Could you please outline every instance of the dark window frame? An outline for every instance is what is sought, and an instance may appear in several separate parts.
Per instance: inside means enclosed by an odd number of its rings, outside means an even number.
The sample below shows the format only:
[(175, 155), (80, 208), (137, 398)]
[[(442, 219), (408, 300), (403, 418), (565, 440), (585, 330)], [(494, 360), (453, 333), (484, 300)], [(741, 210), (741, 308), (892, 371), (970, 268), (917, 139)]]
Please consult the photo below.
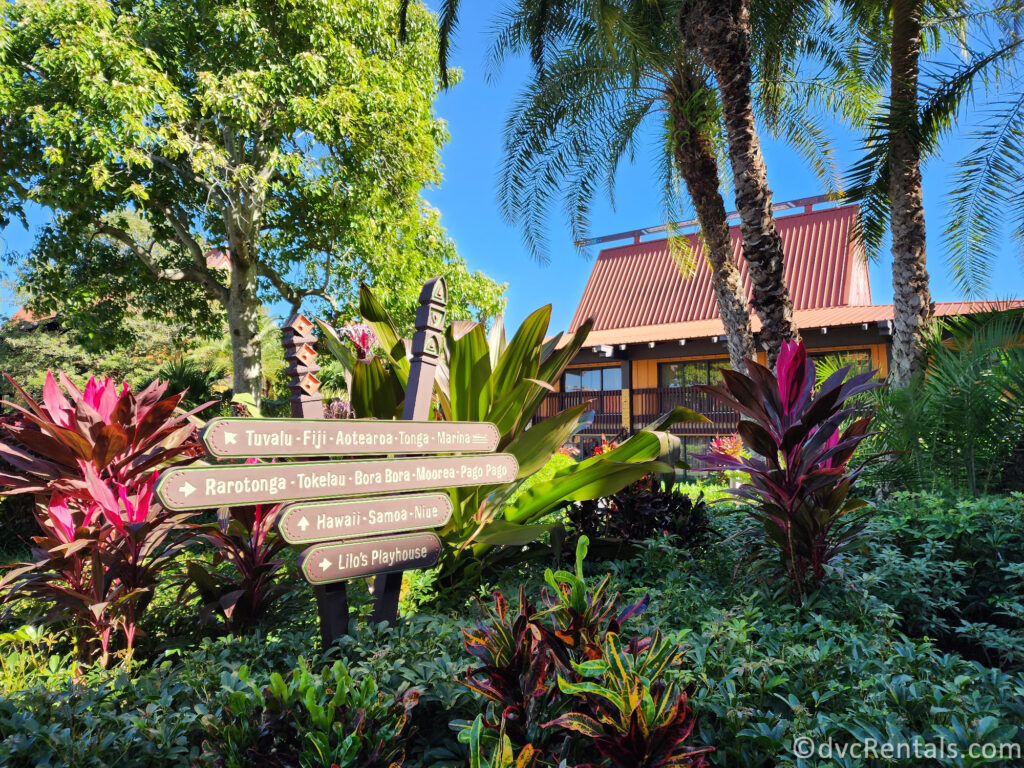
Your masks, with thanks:
[[(617, 365), (605, 365), (601, 366), (581, 367), (568, 369), (563, 373), (561, 381), (561, 391), (566, 392), (596, 391), (607, 392), (617, 392), (622, 390), (621, 366)], [(600, 371), (601, 379), (601, 389), (596, 390), (579, 388), (571, 390), (567, 388), (566, 381), (566, 377), (571, 374), (580, 377), (581, 382), (584, 374), (593, 372), (594, 371)], [(618, 380), (620, 386), (609, 389), (605, 386), (605, 371), (614, 370), (619, 374)]]
[(656, 384), (658, 388), (684, 388), (693, 384), (686, 384), (681, 386), (665, 385), (662, 384), (663, 379), (662, 372), (665, 366), (682, 365), (703, 364), (705, 369), (705, 380), (701, 382), (694, 382), (707, 385), (713, 383), (711, 379), (711, 373), (713, 368), (724, 367), (729, 367), (729, 358), (725, 356), (721, 357), (698, 359), (684, 359), (665, 361), (659, 361), (657, 367), (657, 375)]

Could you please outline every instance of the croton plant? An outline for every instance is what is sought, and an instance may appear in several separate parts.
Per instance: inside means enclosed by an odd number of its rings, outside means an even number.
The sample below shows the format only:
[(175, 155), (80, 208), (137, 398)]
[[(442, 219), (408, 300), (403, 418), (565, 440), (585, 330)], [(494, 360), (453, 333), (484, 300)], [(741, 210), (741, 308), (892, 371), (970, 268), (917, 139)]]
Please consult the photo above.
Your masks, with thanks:
[(608, 765), (617, 768), (701, 768), (711, 747), (692, 747), (688, 743), (695, 721), (684, 690), (666, 680), (666, 671), (682, 662), (682, 648), (658, 634), (626, 636), (623, 626), (648, 608), (648, 596), (617, 611), (617, 596), (609, 593), (610, 576), (605, 576), (594, 588), (587, 584), (581, 567), (590, 541), (584, 536), (578, 542), (575, 572), (561, 571), (544, 573), (550, 590), (542, 591), (540, 610), (521, 590), (515, 610), (501, 592), (494, 593), (493, 608), (484, 610), (484, 619), (463, 632), (465, 649), (482, 664), (468, 671), (464, 684), (483, 698), (484, 710), (473, 723), (461, 723), (460, 739), (469, 744), (472, 765), (524, 768), (535, 765)]
[(4, 494), (33, 494), (37, 500), (35, 516), (41, 533), (33, 539), (32, 562), (19, 564), (0, 581), (4, 599), (29, 594), (52, 606), (52, 619), (71, 621), (80, 656), (108, 661), (113, 631), (121, 630), (129, 653), (136, 639), (138, 619), (150, 601), (157, 576), (179, 549), (185, 515), (167, 513), (152, 498), (158, 468), (175, 461), (185, 461), (199, 453), (195, 426), (188, 418), (204, 406), (187, 413), (178, 410), (183, 394), (166, 396), (167, 383), (155, 382), (136, 395), (125, 382), (119, 386), (113, 380), (92, 378), (81, 390), (65, 375), (47, 374), (40, 403), (7, 376), (23, 403), (3, 403), (14, 415), (0, 425), (0, 488)]
[(851, 494), (862, 468), (848, 465), (859, 444), (867, 435), (872, 417), (854, 397), (881, 384), (873, 380), (875, 371), (849, 376), (849, 366), (837, 370), (816, 388), (815, 362), (808, 359), (804, 343), (787, 342), (778, 357), (776, 373), (752, 360), (747, 360), (747, 374), (723, 369), (721, 385), (697, 386), (743, 416), (736, 431), (750, 455), (717, 449), (700, 458), (706, 471), (739, 471), (750, 479), (730, 492), (749, 503), (751, 512), (780, 553), (782, 565), (794, 588), (801, 593), (820, 585), (828, 562), (858, 541), (865, 525), (867, 502)]

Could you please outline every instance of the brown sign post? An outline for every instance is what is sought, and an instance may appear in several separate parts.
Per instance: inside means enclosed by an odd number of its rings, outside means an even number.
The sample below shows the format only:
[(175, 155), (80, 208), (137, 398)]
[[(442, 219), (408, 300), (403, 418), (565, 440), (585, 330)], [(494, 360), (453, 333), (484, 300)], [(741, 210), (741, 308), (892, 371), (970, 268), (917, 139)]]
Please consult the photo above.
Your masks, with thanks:
[(260, 419), (218, 418), (210, 421), (203, 431), (202, 440), (208, 452), (216, 457), (301, 457), (395, 453), (487, 453), (496, 450), (500, 436), (494, 424), (476, 422), (347, 420), (327, 419)]
[(453, 506), (447, 493), (413, 494), (342, 501), (318, 502), (290, 504), (281, 511), (277, 522), (280, 533), (290, 545), (303, 545), (348, 538), (396, 532), (404, 532), (441, 527), (451, 519)]
[(170, 470), (161, 476), (156, 489), (165, 507), (176, 510), (202, 509), (216, 506), (327, 499), (409, 491), (512, 482), (518, 470), (518, 463), (512, 454), (481, 454), (475, 455), (412, 457), (324, 462), (294, 462), (183, 468)]
[(443, 277), (426, 282), (420, 297), (402, 421), (324, 420), (312, 322), (296, 314), (284, 324), (284, 343), (291, 389), (291, 419), (213, 419), (203, 432), (202, 440), (212, 457), (296, 458), (365, 456), (361, 458), (329, 461), (295, 461), (174, 468), (162, 473), (155, 490), (160, 500), (168, 509), (195, 509), (237, 504), (284, 504), (276, 521), (282, 536), (289, 544), (307, 546), (299, 561), (304, 576), (315, 588), (324, 647), (348, 631), (349, 615), (345, 579), (376, 575), (374, 621), (395, 622), (403, 570), (432, 567), (438, 561), (443, 543), (432, 530), (446, 524), (454, 513), (451, 499), (441, 488), (513, 482), (519, 470), (515, 456), (495, 453), (500, 435), (492, 423), (429, 421), (435, 374), (442, 353), (447, 291)]
[[(412, 356), (403, 407), (403, 421), (428, 420), (430, 414), (436, 370), (444, 345), (443, 335), (448, 297), (446, 281), (443, 277), (437, 277), (425, 282), (420, 295), (412, 346)], [(374, 592), (376, 599), (373, 616), (375, 622), (385, 621), (393, 624), (397, 618), (398, 605), (403, 577), (402, 570), (377, 576), (374, 583)], [(509, 481), (515, 479), (515, 471)]]

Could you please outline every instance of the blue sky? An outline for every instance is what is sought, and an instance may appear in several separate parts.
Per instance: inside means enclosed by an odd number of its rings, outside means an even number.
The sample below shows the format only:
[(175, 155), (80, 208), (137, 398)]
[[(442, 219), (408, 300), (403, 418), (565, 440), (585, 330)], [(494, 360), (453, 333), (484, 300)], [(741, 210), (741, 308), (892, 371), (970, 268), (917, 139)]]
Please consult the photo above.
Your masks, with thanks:
[[(452, 139), (443, 152), (444, 181), (440, 189), (427, 191), (427, 197), (442, 213), (442, 220), (469, 264), (508, 284), (508, 322), (515, 323), (541, 304), (553, 303), (553, 328), (567, 328), (594, 262), (578, 253), (557, 209), (552, 213), (550, 235), (551, 261), (546, 267), (533, 262), (524, 248), (519, 231), (502, 220), (496, 201), (496, 179), (503, 158), (502, 139), (503, 126), (511, 104), (528, 70), (521, 60), (505, 68), (497, 82), (487, 82), (485, 60), (494, 13), (494, 4), (464, 2), (452, 63), (465, 73), (461, 82), (438, 100), (437, 111), (448, 123)], [(660, 190), (655, 173), (653, 141), (639, 150), (636, 164), (620, 171), (614, 211), (604, 199), (596, 201), (591, 221), (594, 235), (620, 232), (663, 223)], [(949, 185), (954, 163), (970, 145), (962, 141), (950, 141), (940, 160), (930, 162), (925, 171), (925, 198), (931, 283), (934, 301), (962, 299), (948, 276), (941, 236), (944, 225), (943, 189)], [(761, 136), (775, 202), (821, 194), (820, 183), (791, 149)], [(1012, 244), (1007, 240), (994, 268), (991, 298), (1024, 297), (1024, 270)], [(874, 302), (888, 303), (892, 301), (891, 268), (887, 247), (881, 258), (869, 266)], [(853, 163), (857, 155), (857, 137), (835, 125), (837, 159), (842, 169)], [(732, 199), (726, 199), (727, 209), (732, 210)]]
[[(443, 151), (444, 181), (438, 189), (426, 190), (426, 198), (442, 212), (442, 221), (470, 266), (509, 284), (507, 322), (514, 326), (533, 309), (550, 302), (553, 306), (552, 329), (567, 328), (587, 279), (593, 261), (579, 254), (557, 210), (553, 211), (550, 230), (551, 262), (543, 266), (530, 259), (517, 228), (503, 221), (496, 202), (497, 173), (503, 157), (502, 132), (508, 110), (528, 71), (523, 61), (508, 63), (496, 82), (487, 81), (485, 59), (495, 5), (488, 3), (462, 3), (463, 14), (451, 61), (465, 72), (461, 82), (438, 99), (437, 112), (448, 124), (452, 139)], [(663, 223), (659, 185), (654, 180), (654, 142), (645, 142), (634, 164), (621, 169), (615, 210), (603, 199), (596, 200), (592, 219), (595, 236)], [(925, 171), (925, 198), (933, 298), (938, 301), (962, 299), (949, 279), (942, 239), (944, 221), (943, 188), (949, 185), (954, 162), (970, 147), (964, 140), (953, 140), (945, 148), (941, 159), (930, 162)], [(768, 173), (776, 202), (820, 194), (820, 185), (791, 150), (763, 137)], [(991, 298), (1024, 297), (1024, 270), (1012, 244), (1005, 242), (993, 273)], [(34, 212), (29, 231), (14, 223), (3, 232), (0, 245), (6, 252), (21, 252), (31, 245), (34, 228), (45, 222), (45, 214)], [(874, 302), (891, 302), (890, 265), (886, 253), (870, 267)], [(839, 165), (846, 167), (856, 159), (857, 138), (835, 126)], [(0, 315), (11, 309), (0, 304)]]

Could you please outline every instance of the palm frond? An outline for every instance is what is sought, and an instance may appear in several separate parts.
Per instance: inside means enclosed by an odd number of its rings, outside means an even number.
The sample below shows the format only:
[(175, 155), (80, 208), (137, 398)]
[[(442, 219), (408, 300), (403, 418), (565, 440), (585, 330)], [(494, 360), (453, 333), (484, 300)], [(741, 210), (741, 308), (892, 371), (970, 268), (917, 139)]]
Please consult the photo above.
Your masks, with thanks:
[(1002, 229), (1003, 213), (1020, 194), (1024, 179), (1024, 93), (1013, 100), (1005, 102), (995, 109), (972, 136), (975, 142), (971, 152), (956, 164), (956, 182), (948, 197), (948, 219), (945, 231), (948, 248), (947, 263), (956, 286), (966, 295), (979, 295), (989, 287), (994, 253), (998, 253), (998, 242)]

